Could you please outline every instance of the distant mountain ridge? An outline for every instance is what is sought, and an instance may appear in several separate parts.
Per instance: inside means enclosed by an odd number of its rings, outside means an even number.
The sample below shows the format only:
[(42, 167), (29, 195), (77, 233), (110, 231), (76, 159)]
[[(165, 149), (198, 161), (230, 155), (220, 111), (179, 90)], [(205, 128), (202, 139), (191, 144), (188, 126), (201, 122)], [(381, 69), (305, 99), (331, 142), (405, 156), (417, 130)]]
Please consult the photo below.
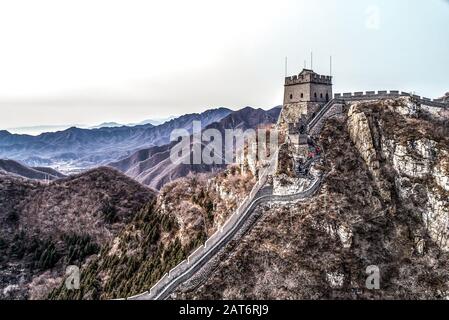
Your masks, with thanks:
[(139, 125), (135, 126), (107, 127), (95, 129), (82, 129), (74, 127), (58, 132), (44, 133), (36, 136), (12, 134), (4, 130), (0, 131), (0, 158), (6, 158), (20, 161), (30, 166), (47, 166), (58, 167), (62, 171), (70, 173), (75, 168), (89, 168), (101, 165), (125, 157), (142, 148), (167, 144), (172, 130), (181, 129), (192, 130), (192, 121), (201, 121), (204, 126), (220, 120), (229, 114), (231, 110), (224, 108), (217, 108), (200, 113), (188, 114), (171, 120), (157, 126), (150, 124)]
[(13, 160), (0, 159), (0, 172), (11, 175), (25, 178), (29, 179), (40, 180), (55, 180), (66, 176), (51, 168), (41, 167), (29, 167), (22, 164)]
[(40, 125), (30, 126), (16, 127), (8, 128), (5, 130), (12, 134), (31, 135), (35, 136), (46, 132), (51, 132), (62, 131), (74, 126), (77, 127), (83, 128), (85, 126), (72, 124), (70, 125)]
[(130, 127), (150, 124), (154, 126), (160, 125), (166, 122), (176, 118), (177, 117), (172, 116), (170, 117), (149, 119), (135, 123), (130, 123), (124, 124), (111, 121), (109, 122), (104, 122), (98, 125), (87, 126), (87, 125), (78, 124), (62, 125), (64, 124), (54, 125), (41, 125), (27, 126), (7, 128), (5, 131), (7, 131), (12, 134), (30, 135), (35, 136), (39, 135), (43, 133), (47, 133), (67, 130), (69, 128), (74, 127), (82, 129), (96, 129), (108, 127), (117, 127), (126, 126)]
[[(190, 173), (198, 173), (211, 172), (224, 169), (227, 165), (183, 164), (173, 164), (170, 158), (170, 150), (177, 142), (173, 142), (168, 144), (139, 150), (127, 157), (115, 162), (110, 163), (109, 166), (117, 169), (140, 182), (155, 189), (159, 189), (164, 185), (169, 182), (188, 175)], [(205, 129), (212, 128), (224, 133), (225, 129), (254, 129), (261, 125), (276, 123), (280, 112), (279, 106), (268, 111), (247, 107), (237, 111), (233, 112), (219, 121), (209, 124)]]
[[(95, 126), (88, 127), (88, 129), (94, 129), (107, 128), (111, 128), (125, 126), (125, 125), (115, 122), (104, 122), (100, 124)], [(128, 125), (131, 126), (133, 125)]]

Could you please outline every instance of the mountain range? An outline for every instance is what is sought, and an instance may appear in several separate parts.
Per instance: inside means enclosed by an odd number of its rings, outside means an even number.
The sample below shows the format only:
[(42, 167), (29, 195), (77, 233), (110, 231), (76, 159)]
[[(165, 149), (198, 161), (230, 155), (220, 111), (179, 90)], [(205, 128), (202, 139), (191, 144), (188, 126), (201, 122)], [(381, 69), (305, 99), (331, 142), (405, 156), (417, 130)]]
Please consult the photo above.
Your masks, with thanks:
[[(223, 164), (204, 165), (206, 164), (177, 164), (172, 162), (170, 158), (170, 151), (177, 142), (173, 142), (162, 146), (157, 146), (149, 148), (140, 149), (128, 157), (115, 162), (110, 163), (109, 165), (123, 172), (143, 184), (151, 187), (155, 189), (159, 189), (167, 183), (181, 177), (186, 176), (190, 173), (198, 173), (211, 172), (223, 169), (227, 166)], [(215, 129), (219, 131), (224, 138), (226, 129), (255, 129), (260, 126), (263, 125), (276, 123), (281, 109), (277, 107), (267, 111), (260, 109), (255, 109), (248, 107), (231, 113), (219, 121), (210, 124), (204, 129)], [(202, 143), (201, 150), (206, 146)], [(193, 150), (192, 145), (192, 141), (190, 150)], [(223, 149), (225, 144), (222, 143)]]
[(88, 169), (104, 165), (110, 166), (122, 172), (145, 185), (159, 189), (168, 182), (192, 173), (214, 172), (223, 169), (225, 165), (203, 165), (174, 164), (170, 159), (170, 150), (176, 142), (170, 142), (170, 134), (175, 129), (185, 129), (192, 134), (192, 121), (201, 121), (203, 129), (213, 128), (222, 133), (227, 129), (254, 129), (261, 125), (276, 123), (280, 110), (279, 106), (268, 111), (247, 107), (237, 111), (221, 108), (208, 110), (200, 114), (188, 114), (168, 121), (156, 126), (149, 123), (134, 126), (106, 127), (94, 129), (82, 129), (74, 127), (60, 132), (46, 133), (36, 136), (12, 134), (6, 131), (0, 131), (0, 158), (15, 160), (3, 160), (0, 164), (0, 168), (3, 172), (26, 178), (53, 180), (71, 174), (82, 172)]
[(101, 167), (86, 172), (57, 180), (46, 184), (33, 180), (23, 179), (8, 175), (0, 175), (0, 289), (0, 299), (8, 298), (12, 295), (16, 298), (32, 298), (41, 294), (45, 286), (46, 279), (58, 278), (67, 264), (80, 264), (89, 256), (96, 253), (120, 232), (124, 226), (131, 222), (139, 210), (155, 198), (154, 192), (111, 168)]
[[(310, 168), (310, 174), (319, 176), (318, 190), (299, 201), (294, 197), (299, 188), (310, 183), (310, 176), (289, 175), (287, 170), (277, 170), (265, 184), (274, 195), (269, 202), (255, 204), (245, 223), (206, 265), (170, 295), (169, 299), (308, 299), (448, 299), (449, 238), (447, 229), (449, 180), (449, 137), (448, 115), (445, 110), (428, 111), (410, 98), (357, 102), (348, 102), (339, 115), (329, 114), (316, 138), (323, 152)], [(170, 132), (171, 128), (165, 125), (141, 130), (150, 134), (160, 144), (147, 147), (136, 145), (137, 150), (115, 161), (110, 161), (108, 167), (100, 167), (45, 183), (38, 181), (43, 173), (58, 174), (52, 168), (28, 166), (24, 163), (10, 160), (0, 161), (0, 299), (114, 299), (132, 296), (146, 291), (217, 232), (250, 194), (264, 163), (256, 163), (254, 172), (235, 165), (224, 169), (220, 166), (173, 165), (169, 159), (170, 147), (175, 143), (159, 136), (157, 132)], [(245, 108), (236, 112), (227, 111), (207, 117), (211, 121), (202, 129), (245, 129), (269, 126), (278, 120), (279, 108), (268, 110)], [(67, 265), (79, 265), (81, 270), (80, 290), (67, 290), (64, 276)], [(281, 147), (288, 147), (278, 156), (278, 167), (293, 167), (297, 151), (288, 140)], [(382, 290), (372, 290), (366, 287), (368, 266), (378, 266)], [(89, 143), (89, 135), (100, 130), (117, 135), (121, 127), (72, 133), (84, 143)], [(60, 143), (72, 141), (63, 135)], [(118, 145), (133, 142), (124, 138)], [(21, 137), (7, 135), (12, 141)], [(189, 125), (178, 119), (177, 125)]]
[[(0, 299), (12, 297), (26, 299), (42, 298), (61, 281), (65, 266), (69, 264), (83, 264), (96, 254), (100, 254), (122, 231), (125, 238), (128, 228), (142, 228), (142, 235), (147, 234), (150, 240), (159, 241), (156, 231), (160, 228), (175, 232), (175, 222), (155, 204), (175, 197), (180, 202), (177, 206), (189, 215), (196, 214), (199, 204), (206, 215), (214, 205), (217, 222), (210, 224), (210, 217), (204, 221), (212, 233), (216, 227), (249, 191), (254, 180), (251, 174), (240, 175), (237, 167), (227, 172), (224, 165), (173, 165), (169, 158), (170, 148), (175, 142), (170, 143), (169, 136), (172, 130), (182, 128), (192, 132), (192, 121), (201, 120), (204, 129), (214, 128), (223, 133), (225, 129), (248, 129), (276, 122), (281, 108), (274, 108), (267, 111), (248, 107), (235, 112), (222, 108), (207, 111), (201, 114), (186, 115), (157, 126), (149, 124), (135, 127), (126, 127), (91, 129), (72, 128), (61, 132), (44, 134), (37, 137), (0, 132), (0, 143), (3, 152), (9, 155), (20, 154), (24, 157), (28, 156), (28, 163), (9, 159), (0, 160), (0, 286)], [(126, 150), (138, 149), (120, 160), (89, 170), (83, 166), (83, 172), (67, 176), (50, 167), (27, 165), (44, 154), (55, 155), (46, 159), (44, 163), (52, 166), (59, 161), (74, 159), (82, 152), (90, 156), (104, 154), (103, 161), (112, 157), (104, 150), (113, 150), (114, 146)], [(205, 237), (204, 229), (189, 225), (197, 235), (184, 249), (189, 250)], [(191, 196), (191, 186), (202, 190), (195, 198)], [(224, 190), (233, 196), (221, 200), (220, 195)], [(152, 189), (162, 189), (160, 199), (156, 202), (156, 192)], [(161, 270), (170, 266), (172, 256), (165, 266), (156, 267)], [(127, 294), (128, 288), (124, 288), (114, 294)], [(169, 246), (159, 253), (165, 256)], [(122, 251), (124, 242), (116, 247)], [(196, 175), (188, 175), (191, 173), (207, 173)], [(145, 138), (152, 143), (144, 144)], [(178, 179), (188, 176), (187, 180)], [(120, 271), (117, 276), (121, 279)]]
[(66, 176), (59, 172), (58, 171), (48, 167), (29, 167), (18, 162), (13, 160), (8, 160), (0, 159), (0, 173), (3, 173), (3, 175), (11, 175), (24, 178), (38, 180), (55, 180)]
[(160, 125), (171, 120), (176, 119), (176, 117), (168, 117), (166, 118), (160, 118), (150, 119), (138, 122), (139, 123), (133, 123), (123, 124), (115, 122), (104, 122), (98, 125), (94, 126), (88, 127), (88, 129), (93, 129), (119, 127), (125, 126), (129, 127), (143, 125), (152, 124), (150, 125), (156, 126)]
[(204, 127), (225, 117), (233, 111), (225, 108), (219, 108), (206, 111), (202, 113), (187, 114), (156, 126), (149, 123), (135, 126), (105, 127), (94, 129), (82, 129), (74, 127), (61, 131), (41, 134), (37, 136), (14, 134), (4, 130), (0, 132), (0, 158), (13, 159), (30, 166), (50, 166), (65, 173), (72, 173), (113, 162), (132, 154), (137, 150), (150, 147), (164, 145), (170, 142), (170, 133), (175, 129), (185, 129), (192, 132), (192, 121), (200, 121)]
[(41, 125), (31, 126), (15, 127), (6, 129), (8, 132), (16, 134), (24, 134), (31, 135), (35, 136), (47, 132), (53, 132), (62, 131), (72, 127), (75, 127), (83, 129), (97, 129), (107, 127), (135, 126), (140, 125), (151, 124), (155, 126), (160, 125), (166, 122), (176, 118), (172, 116), (171, 117), (159, 118), (148, 119), (137, 123), (133, 123), (123, 124), (115, 122), (104, 122), (98, 125), (90, 126), (80, 124), (62, 125)]

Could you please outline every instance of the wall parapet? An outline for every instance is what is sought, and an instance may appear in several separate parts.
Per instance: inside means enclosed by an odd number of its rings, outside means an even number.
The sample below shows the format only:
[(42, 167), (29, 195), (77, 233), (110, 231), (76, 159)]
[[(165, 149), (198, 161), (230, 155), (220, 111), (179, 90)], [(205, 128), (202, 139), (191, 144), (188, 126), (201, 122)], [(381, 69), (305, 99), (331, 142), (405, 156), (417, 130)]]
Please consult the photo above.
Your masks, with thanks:
[(313, 82), (311, 83), (323, 84), (332, 85), (332, 76), (319, 75), (315, 74), (316, 75), (312, 75), (308, 74), (310, 75), (297, 75), (285, 77), (285, 84), (286, 86)]
[(421, 103), (426, 105), (445, 108), (449, 107), (449, 103), (445, 103), (440, 99), (432, 99), (425, 97), (420, 96), (405, 92), (401, 92), (397, 90), (392, 90), (388, 91), (384, 90), (379, 91), (353, 92), (339, 93), (335, 93), (334, 96), (335, 99), (341, 99), (347, 101), (367, 100), (374, 99), (384, 99), (400, 97), (411, 97)]
[(162, 277), (156, 284), (152, 286), (150, 290), (144, 293), (126, 298), (130, 300), (153, 299), (156, 298), (162, 293), (166, 286), (170, 284), (173, 279), (180, 277), (212, 250), (216, 244), (223, 240), (222, 234), (226, 233), (234, 228), (242, 218), (241, 216), (251, 211), (257, 201), (253, 199), (260, 194), (259, 192), (265, 184), (270, 171), (276, 163), (277, 157), (277, 152), (271, 161), (269, 166), (261, 173), (259, 181), (254, 185), (250, 194), (250, 195), (245, 198), (242, 203), (218, 230), (210, 237), (206, 241), (206, 242), (189, 255), (187, 259), (178, 264)]

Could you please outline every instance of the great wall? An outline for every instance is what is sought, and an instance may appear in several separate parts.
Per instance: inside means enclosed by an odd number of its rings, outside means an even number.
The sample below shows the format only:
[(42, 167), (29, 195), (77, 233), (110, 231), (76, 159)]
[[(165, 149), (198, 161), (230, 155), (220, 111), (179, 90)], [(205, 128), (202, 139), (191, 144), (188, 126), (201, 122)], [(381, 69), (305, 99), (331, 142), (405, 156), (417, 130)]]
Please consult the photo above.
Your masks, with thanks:
[[(207, 272), (202, 270), (207, 269), (206, 265), (238, 234), (246, 232), (258, 217), (253, 216), (256, 207), (263, 203), (304, 201), (314, 195), (319, 189), (323, 177), (320, 173), (313, 177), (311, 184), (304, 190), (298, 193), (286, 195), (274, 195), (273, 190), (266, 186), (268, 179), (275, 172), (277, 165), (277, 151), (269, 164), (261, 174), (248, 197), (244, 200), (240, 206), (229, 218), (223, 226), (202, 245), (189, 255), (187, 259), (181, 262), (162, 277), (149, 291), (127, 298), (127, 300), (140, 300), (165, 299), (181, 285), (193, 277), (198, 277), (200, 282), (207, 278)], [(449, 104), (439, 99), (431, 99), (404, 92), (400, 92), (396, 90), (388, 91), (372, 91), (337, 94), (331, 99), (324, 103), (318, 111), (311, 114), (307, 122), (307, 135), (311, 137), (318, 136), (326, 120), (345, 112), (346, 103), (375, 100), (392, 99), (403, 97), (408, 97), (418, 104), (439, 108), (449, 108)], [(305, 81), (310, 81), (331, 86), (332, 77), (317, 75), (313, 73), (285, 78), (285, 86), (303, 85)], [(317, 157), (305, 163), (309, 167), (321, 158)], [(308, 97), (313, 97), (309, 91)], [(305, 95), (301, 94), (301, 98)]]
[(346, 102), (367, 101), (375, 100), (392, 99), (403, 97), (410, 97), (415, 103), (432, 107), (449, 109), (449, 104), (443, 102), (439, 99), (432, 100), (429, 98), (422, 97), (408, 93), (395, 90), (391, 90), (389, 91), (377, 91), (379, 92), (372, 91), (348, 93), (342, 93), (344, 94), (337, 93), (333, 96), (335, 97), (327, 103), (319, 110), (314, 118), (308, 123), (307, 128), (308, 132), (311, 136), (315, 136), (320, 132), (325, 120), (344, 111), (343, 109)]
[(167, 273), (148, 291), (135, 296), (129, 297), (128, 300), (143, 300), (156, 299), (160, 298), (161, 294), (166, 292), (167, 288), (172, 287), (174, 283), (178, 283), (180, 278), (192, 273), (202, 266), (201, 263), (206, 263), (205, 258), (216, 250), (217, 245), (223, 246), (225, 241), (230, 239), (237, 230), (236, 226), (244, 222), (253, 208), (258, 198), (262, 198), (267, 196), (262, 195), (262, 188), (264, 187), (268, 177), (273, 171), (276, 166), (276, 161), (277, 157), (274, 155), (269, 165), (260, 175), (259, 179), (252, 189), (251, 193), (243, 202), (237, 210), (232, 214), (221, 228), (205, 242), (205, 244), (196, 249), (188, 258), (176, 266)]
[(369, 100), (384, 99), (403, 97), (410, 97), (416, 101), (417, 103), (435, 107), (445, 108), (449, 107), (448, 103), (443, 102), (441, 99), (432, 99), (412, 94), (413, 93), (402, 92), (395, 90), (388, 91), (371, 91), (362, 92), (346, 93), (336, 93), (334, 96), (335, 99), (341, 99), (345, 101)]
[[(313, 195), (319, 188), (322, 178), (321, 176), (314, 177), (313, 181), (307, 189), (299, 193), (288, 195), (273, 195), (272, 190), (267, 192), (264, 188), (269, 176), (273, 174), (277, 166), (277, 152), (276, 152), (269, 165), (261, 174), (258, 181), (249, 195), (238, 209), (231, 216), (223, 226), (201, 246), (194, 251), (190, 256), (172, 269), (161, 278), (149, 291), (133, 296), (127, 298), (127, 300), (141, 300), (164, 299), (180, 285), (191, 277), (200, 269), (223, 247), (228, 243), (239, 230), (239, 229), (252, 214), (257, 206), (265, 202), (289, 202), (307, 199)], [(323, 117), (329, 113), (321, 113), (316, 115), (314, 119)], [(318, 161), (319, 157), (313, 160)]]
[(271, 164), (264, 172), (261, 176), (262, 183), (257, 183), (254, 187), (252, 193), (247, 199), (247, 207), (244, 203), (228, 220), (223, 227), (219, 230), (201, 246), (194, 251), (189, 257), (167, 273), (148, 291), (135, 296), (129, 297), (128, 300), (136, 300), (165, 299), (180, 285), (196, 274), (199, 270), (211, 260), (217, 252), (233, 239), (236, 233), (240, 231), (245, 222), (251, 217), (256, 207), (263, 203), (272, 202), (292, 202), (306, 199), (312, 196), (319, 188), (322, 178), (321, 176), (315, 177), (309, 187), (300, 193), (282, 196), (280, 195), (273, 195), (272, 192), (263, 189), (269, 175), (272, 174), (275, 167), (275, 160)]

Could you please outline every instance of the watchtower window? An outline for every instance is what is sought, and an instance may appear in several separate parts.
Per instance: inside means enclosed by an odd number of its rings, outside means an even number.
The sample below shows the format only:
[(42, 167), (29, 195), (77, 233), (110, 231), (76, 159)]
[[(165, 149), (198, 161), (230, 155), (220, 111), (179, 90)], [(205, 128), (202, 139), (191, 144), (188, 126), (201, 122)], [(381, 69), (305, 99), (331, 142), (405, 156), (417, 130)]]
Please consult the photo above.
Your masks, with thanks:
[(329, 101), (329, 95), (330, 94), (326, 93), (326, 101)]
[(291, 93), (290, 95), (290, 99), (293, 99), (293, 95)]
[(317, 97), (317, 93), (315, 91), (314, 96), (316, 99)]
[(304, 96), (304, 94), (302, 92), (300, 96), (301, 96), (302, 99)]
[(320, 98), (322, 99), (323, 98), (323, 94), (321, 92), (320, 94)]

